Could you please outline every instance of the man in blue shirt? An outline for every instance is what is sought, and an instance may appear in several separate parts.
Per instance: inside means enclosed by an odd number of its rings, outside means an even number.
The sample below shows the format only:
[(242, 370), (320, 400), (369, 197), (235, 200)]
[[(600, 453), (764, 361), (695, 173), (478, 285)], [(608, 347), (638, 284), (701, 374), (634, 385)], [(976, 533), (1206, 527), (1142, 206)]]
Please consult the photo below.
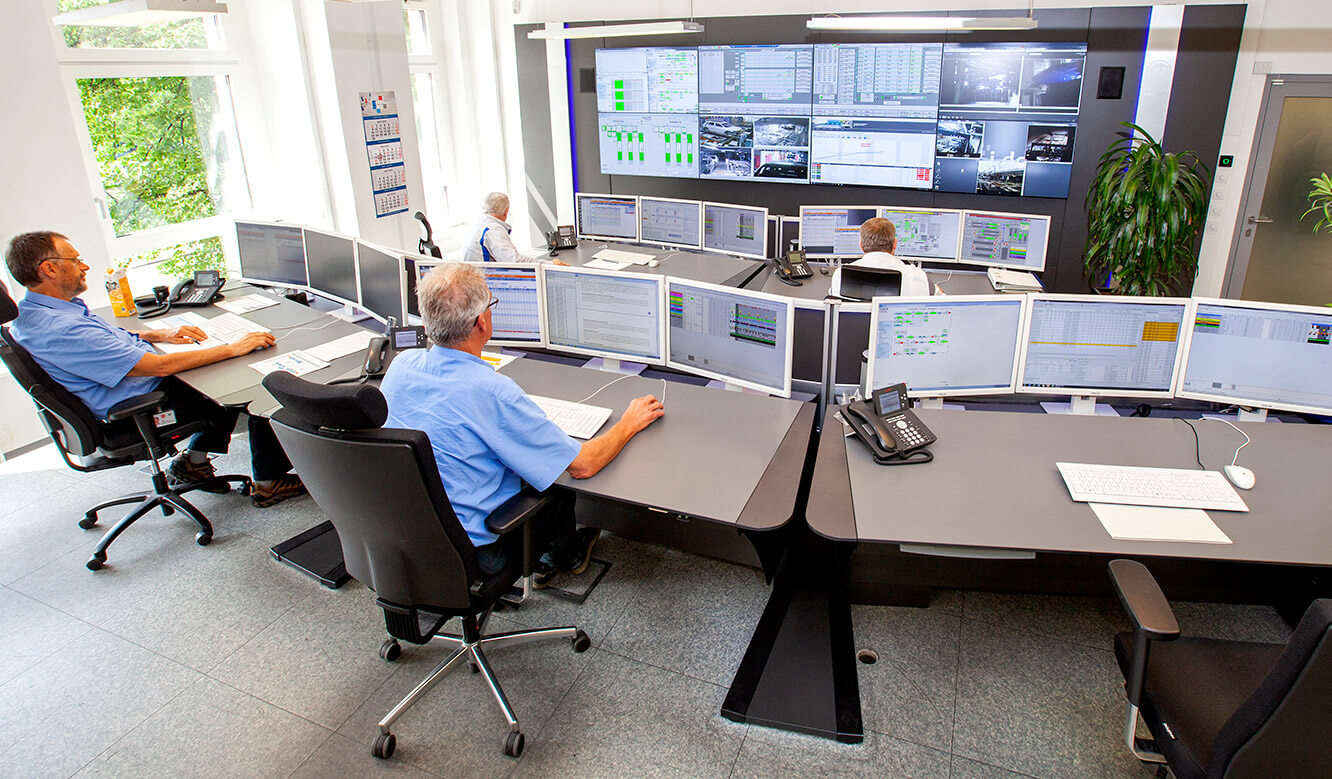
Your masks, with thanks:
[[(456, 514), (476, 547), (483, 574), (499, 572), (508, 560), (510, 552), (485, 525), (486, 516), (521, 489), (523, 482), (545, 492), (563, 471), (578, 479), (592, 477), (613, 459), (632, 437), (665, 413), (661, 402), (651, 395), (632, 400), (622, 417), (606, 432), (580, 444), (556, 427), (513, 380), (499, 373), (479, 356), (493, 332), (492, 309), (494, 303), (481, 272), (475, 266), (448, 262), (437, 267), (417, 285), (420, 308), (431, 349), (404, 351), (391, 365), (380, 387), (388, 402), (388, 426), (422, 430), (428, 433), (442, 480)], [(536, 586), (544, 586), (559, 569), (579, 574), (586, 570), (598, 529), (575, 530), (573, 494), (563, 491), (533, 526), (535, 548), (551, 547), (536, 568)]]
[[(206, 454), (226, 452), (239, 410), (220, 406), (173, 378), (173, 374), (272, 346), (275, 339), (269, 332), (251, 332), (236, 342), (172, 354), (157, 354), (150, 343), (200, 343), (208, 338), (201, 329), (191, 326), (134, 333), (115, 326), (94, 315), (78, 295), (87, 290), (86, 273), (89, 267), (65, 236), (52, 232), (32, 232), (13, 237), (6, 252), (6, 263), (13, 277), (28, 290), (11, 329), (14, 338), (53, 379), (83, 401), (94, 415), (102, 418), (115, 403), (155, 390), (163, 390), (179, 421), (205, 419), (209, 427), (191, 437), (186, 449), (169, 464), (166, 475), (172, 484), (203, 480), (215, 474)], [(254, 487), (251, 498), (257, 507), (270, 505), (306, 491), (297, 476), (289, 474), (291, 466), (266, 420), (249, 417)], [(227, 491), (220, 483), (208, 491)]]

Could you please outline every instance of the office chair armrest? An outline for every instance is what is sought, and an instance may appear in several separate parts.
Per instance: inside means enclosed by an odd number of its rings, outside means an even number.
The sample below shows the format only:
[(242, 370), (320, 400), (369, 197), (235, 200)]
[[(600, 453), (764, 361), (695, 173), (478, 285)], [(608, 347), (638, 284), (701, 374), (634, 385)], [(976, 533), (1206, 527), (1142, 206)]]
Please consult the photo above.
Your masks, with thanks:
[(127, 399), (112, 406), (106, 417), (108, 421), (116, 421), (133, 417), (137, 414), (158, 407), (164, 403), (166, 397), (163, 391), (153, 391), (142, 395)]
[(1154, 578), (1144, 565), (1134, 560), (1118, 559), (1111, 561), (1108, 565), (1111, 578), (1122, 605), (1133, 622), (1135, 630), (1144, 632), (1153, 640), (1173, 640), (1179, 637), (1180, 630), (1173, 611)]
[(550, 501), (550, 497), (525, 488), (492, 512), (486, 519), (487, 528), (498, 535), (505, 535), (524, 525), (535, 513)]

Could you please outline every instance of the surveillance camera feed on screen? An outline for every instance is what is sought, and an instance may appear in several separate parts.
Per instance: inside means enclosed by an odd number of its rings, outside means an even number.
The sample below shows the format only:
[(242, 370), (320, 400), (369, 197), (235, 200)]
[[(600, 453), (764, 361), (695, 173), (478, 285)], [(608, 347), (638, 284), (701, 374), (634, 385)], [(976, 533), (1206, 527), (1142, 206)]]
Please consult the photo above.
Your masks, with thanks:
[(873, 186), (986, 194), (1067, 198), (1086, 51), (1086, 44), (1032, 43), (1015, 44), (845, 43), (597, 49), (596, 62), (600, 171), (605, 174)]

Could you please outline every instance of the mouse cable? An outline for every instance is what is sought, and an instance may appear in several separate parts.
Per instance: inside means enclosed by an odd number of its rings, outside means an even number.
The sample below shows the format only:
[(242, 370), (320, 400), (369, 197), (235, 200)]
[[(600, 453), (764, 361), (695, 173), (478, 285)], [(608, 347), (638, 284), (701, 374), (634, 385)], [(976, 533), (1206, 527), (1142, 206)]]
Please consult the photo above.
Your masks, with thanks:
[[(627, 374), (606, 383), (584, 398), (575, 402), (583, 403), (589, 400), (610, 386), (620, 381), (636, 376), (638, 374)], [(663, 378), (661, 381), (663, 382), (662, 397), (659, 399), (664, 405), (665, 401), (667, 380)]]
[(1205, 466), (1201, 463), (1200, 456), (1200, 442), (1197, 430), (1194, 426), (1191, 421), (1182, 417), (1175, 417), (1176, 420), (1184, 422), (1191, 430), (1195, 439), (1195, 460), (1201, 470), (1206, 470)]
[(1226, 419), (1211, 417), (1202, 417), (1205, 419), (1212, 419), (1226, 424), (1241, 434), (1245, 440), (1236, 450), (1232, 459), (1231, 465), (1236, 465), (1239, 452), (1251, 442), (1251, 438), (1240, 428)]

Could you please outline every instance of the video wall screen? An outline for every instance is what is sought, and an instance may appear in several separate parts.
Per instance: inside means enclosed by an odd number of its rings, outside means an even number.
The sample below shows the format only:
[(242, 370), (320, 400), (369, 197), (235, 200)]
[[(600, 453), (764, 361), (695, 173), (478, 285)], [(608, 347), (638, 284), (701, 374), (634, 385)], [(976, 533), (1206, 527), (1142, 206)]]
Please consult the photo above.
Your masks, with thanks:
[(600, 168), (602, 174), (852, 185), (988, 194), (1067, 198), (1086, 50), (1086, 44), (1036, 44), (853, 43), (597, 49), (596, 58)]

